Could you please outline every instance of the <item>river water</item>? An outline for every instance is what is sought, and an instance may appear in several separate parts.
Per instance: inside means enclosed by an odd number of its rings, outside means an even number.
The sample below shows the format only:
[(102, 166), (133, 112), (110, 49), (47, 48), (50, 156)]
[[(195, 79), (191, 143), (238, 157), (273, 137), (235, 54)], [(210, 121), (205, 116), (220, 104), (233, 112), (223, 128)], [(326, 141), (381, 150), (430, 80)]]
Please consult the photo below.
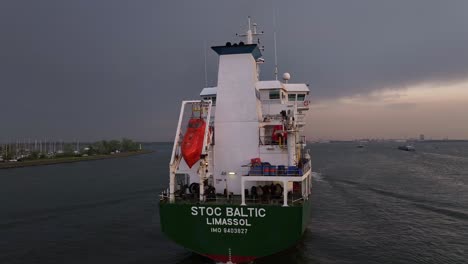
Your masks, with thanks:
[[(416, 153), (397, 150), (394, 143), (371, 143), (360, 149), (353, 143), (310, 144), (314, 170), (313, 207), (309, 227), (300, 243), (290, 250), (255, 261), (255, 263), (468, 263), (468, 142), (425, 142), (416, 144)], [(211, 261), (191, 253), (170, 241), (160, 231), (157, 192), (167, 187), (170, 144), (153, 144), (146, 146), (156, 151), (150, 154), (114, 159), (4, 170), (0, 170), (0, 263), (212, 263)]]

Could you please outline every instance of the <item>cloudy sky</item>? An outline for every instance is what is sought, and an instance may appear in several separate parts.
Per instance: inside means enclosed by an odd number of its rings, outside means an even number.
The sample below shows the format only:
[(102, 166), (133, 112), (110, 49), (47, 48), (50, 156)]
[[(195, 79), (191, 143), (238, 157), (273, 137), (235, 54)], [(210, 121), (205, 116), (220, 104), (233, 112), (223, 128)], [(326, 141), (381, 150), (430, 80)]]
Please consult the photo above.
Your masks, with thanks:
[[(194, 1), (118, 0), (42, 1), (1, 0), (0, 8), (0, 141), (28, 138), (75, 140), (93, 140), (128, 137), (138, 140), (164, 141), (173, 140), (181, 100), (196, 98), (205, 83), (204, 64), (205, 47), (238, 40), (235, 35), (245, 30), (249, 14), (265, 33), (261, 40), (265, 48), (264, 57), (266, 61), (262, 70), (262, 79), (273, 79), (273, 33), (276, 29), (280, 73), (287, 71), (292, 75), (291, 82), (307, 82), (312, 90), (312, 108), (307, 136), (314, 139), (388, 138), (415, 137), (422, 133), (431, 138), (468, 138), (468, 1), (412, 0), (377, 1), (373, 0), (269, 1)], [(217, 56), (208, 48), (208, 84), (216, 86)]]

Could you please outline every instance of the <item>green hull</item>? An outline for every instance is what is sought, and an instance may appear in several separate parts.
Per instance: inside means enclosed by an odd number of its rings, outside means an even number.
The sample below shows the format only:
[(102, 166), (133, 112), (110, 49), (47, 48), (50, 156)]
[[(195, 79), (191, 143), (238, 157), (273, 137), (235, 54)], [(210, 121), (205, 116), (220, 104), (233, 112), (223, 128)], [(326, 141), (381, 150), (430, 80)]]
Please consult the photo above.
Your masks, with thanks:
[(207, 256), (217, 261), (231, 261), (235, 263), (251, 260), (276, 253), (291, 247), (296, 244), (301, 237), (306, 228), (310, 213), (311, 201), (309, 199), (298, 205), (284, 207), (277, 205), (249, 205), (245, 206), (226, 204), (188, 204), (160, 202), (160, 214), (162, 231), (172, 240), (190, 250), (199, 254)]

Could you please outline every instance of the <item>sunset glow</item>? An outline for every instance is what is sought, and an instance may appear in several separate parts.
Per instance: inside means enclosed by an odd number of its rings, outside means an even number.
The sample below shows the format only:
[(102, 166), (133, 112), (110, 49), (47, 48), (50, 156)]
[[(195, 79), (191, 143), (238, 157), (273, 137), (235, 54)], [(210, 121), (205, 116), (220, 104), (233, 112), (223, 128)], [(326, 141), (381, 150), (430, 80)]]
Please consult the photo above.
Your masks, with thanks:
[(398, 89), (387, 89), (373, 92), (369, 94), (341, 98), (333, 100), (315, 102), (310, 120), (314, 125), (310, 129), (311, 139), (343, 139), (366, 138), (407, 138), (416, 137), (420, 134), (424, 134), (429, 138), (439, 139), (444, 138), (468, 138), (468, 81), (446, 84), (424, 84)]

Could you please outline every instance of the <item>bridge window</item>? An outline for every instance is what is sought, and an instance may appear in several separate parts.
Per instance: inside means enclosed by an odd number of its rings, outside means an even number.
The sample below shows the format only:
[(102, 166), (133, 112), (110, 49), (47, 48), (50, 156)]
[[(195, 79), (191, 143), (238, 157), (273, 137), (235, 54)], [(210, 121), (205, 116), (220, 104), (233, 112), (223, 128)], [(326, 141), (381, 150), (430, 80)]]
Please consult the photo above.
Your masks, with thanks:
[(271, 90), (269, 93), (269, 99), (280, 99), (280, 94), (279, 90)]
[(288, 101), (296, 101), (296, 94), (289, 94), (288, 97)]
[(298, 94), (297, 97), (297, 101), (304, 101), (305, 99), (305, 94)]

